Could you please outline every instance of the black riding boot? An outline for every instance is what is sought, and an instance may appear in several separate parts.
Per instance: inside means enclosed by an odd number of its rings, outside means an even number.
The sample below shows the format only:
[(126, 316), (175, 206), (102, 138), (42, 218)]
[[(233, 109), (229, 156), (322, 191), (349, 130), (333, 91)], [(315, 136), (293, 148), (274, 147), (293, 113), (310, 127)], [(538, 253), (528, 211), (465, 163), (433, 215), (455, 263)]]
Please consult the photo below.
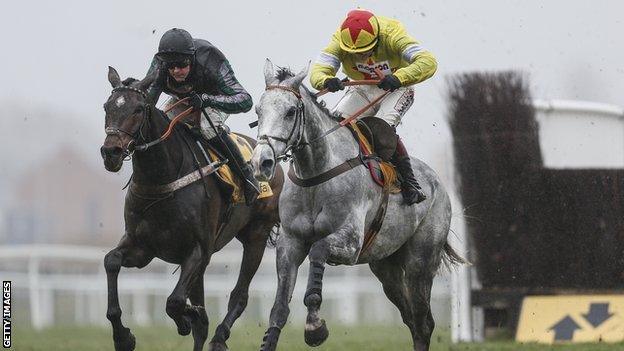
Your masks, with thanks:
[(400, 138), (399, 137), (396, 151), (392, 158), (392, 163), (396, 166), (401, 182), (401, 188), (404, 201), (407, 205), (411, 205), (415, 203), (419, 203), (425, 200), (426, 196), (422, 190), (415, 177), (412, 170), (410, 158)]
[[(213, 146), (223, 155), (228, 159), (228, 164), (233, 172), (242, 180), (244, 191), (245, 201), (247, 205), (251, 205), (257, 198), (260, 192), (260, 188), (258, 182), (253, 175), (253, 169), (244, 159), (237, 146), (228, 135), (226, 131), (220, 130), (219, 137), (212, 138), (210, 141)], [(221, 140), (222, 140), (226, 145), (222, 144)]]

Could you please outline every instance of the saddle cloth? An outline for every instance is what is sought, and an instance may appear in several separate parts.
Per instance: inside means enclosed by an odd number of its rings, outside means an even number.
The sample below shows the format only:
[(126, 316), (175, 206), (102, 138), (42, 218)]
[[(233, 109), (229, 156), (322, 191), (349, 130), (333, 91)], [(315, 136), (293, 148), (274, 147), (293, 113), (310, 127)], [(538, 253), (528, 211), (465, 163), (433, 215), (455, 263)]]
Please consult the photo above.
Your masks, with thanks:
[[(228, 163), (219, 168), (216, 174), (219, 179), (231, 187), (231, 202), (238, 203), (245, 201), (242, 185), (243, 186), (242, 182), (234, 173)], [(250, 161), (253, 149), (245, 138), (235, 133), (231, 132), (228, 135), (238, 147), (246, 162)], [(266, 198), (273, 195), (269, 182), (259, 182), (261, 192), (258, 197), (258, 199)], [(207, 152), (212, 161), (220, 160), (221, 159), (216, 151), (210, 147), (207, 148)], [(204, 142), (200, 144), (204, 147)]]

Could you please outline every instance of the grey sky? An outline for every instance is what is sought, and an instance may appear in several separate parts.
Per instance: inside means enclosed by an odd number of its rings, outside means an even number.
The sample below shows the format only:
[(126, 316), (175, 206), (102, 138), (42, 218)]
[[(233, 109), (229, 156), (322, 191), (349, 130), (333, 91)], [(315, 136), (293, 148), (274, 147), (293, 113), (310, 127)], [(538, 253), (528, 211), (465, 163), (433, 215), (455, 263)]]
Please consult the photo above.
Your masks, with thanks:
[[(449, 140), (445, 119), (444, 93), (446, 77), (453, 73), (476, 70), (520, 69), (530, 74), (534, 97), (589, 100), (624, 105), (624, 50), (621, 43), (623, 2), (619, 1), (588, 2), (584, 1), (418, 1), (329, 1), (307, 2), (281, 1), (244, 2), (238, 1), (157, 1), (23, 1), (6, 3), (3, 8), (1, 65), (3, 72), (0, 100), (15, 105), (32, 105), (34, 109), (52, 109), (79, 123), (72, 131), (75, 139), (85, 138), (85, 153), (95, 159), (99, 157), (97, 150), (103, 139), (103, 103), (111, 90), (106, 78), (107, 66), (112, 65), (124, 76), (143, 77), (163, 31), (175, 26), (187, 29), (193, 36), (207, 39), (219, 47), (230, 60), (239, 79), (257, 101), (264, 88), (262, 70), (264, 59), (270, 57), (276, 65), (287, 65), (298, 71), (318, 54), (349, 9), (359, 6), (370, 9), (379, 14), (400, 19), (411, 34), (436, 55), (439, 61), (439, 71), (432, 79), (416, 87), (416, 101), (399, 131), (407, 139), (408, 147), (427, 162), (437, 163)], [(236, 130), (255, 135), (245, 125), (254, 119), (253, 113), (231, 116), (229, 123)], [(0, 136), (15, 138), (15, 132), (4, 130)], [(6, 115), (2, 119), (18, 119), (22, 116)]]

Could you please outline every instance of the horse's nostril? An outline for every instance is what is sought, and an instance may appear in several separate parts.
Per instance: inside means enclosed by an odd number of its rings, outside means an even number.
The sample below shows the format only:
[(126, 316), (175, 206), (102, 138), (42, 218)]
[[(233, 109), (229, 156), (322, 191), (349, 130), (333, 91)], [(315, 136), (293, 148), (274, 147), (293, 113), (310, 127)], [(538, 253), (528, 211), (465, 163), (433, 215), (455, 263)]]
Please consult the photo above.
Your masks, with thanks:
[(265, 159), (267, 160), (262, 161), (261, 165), (261, 169), (269, 169), (273, 167), (274, 163), (274, 161), (270, 159)]
[(101, 149), (101, 153), (104, 158), (106, 156), (117, 157), (121, 155), (123, 151), (121, 147), (115, 146), (111, 146), (107, 147), (102, 145)]

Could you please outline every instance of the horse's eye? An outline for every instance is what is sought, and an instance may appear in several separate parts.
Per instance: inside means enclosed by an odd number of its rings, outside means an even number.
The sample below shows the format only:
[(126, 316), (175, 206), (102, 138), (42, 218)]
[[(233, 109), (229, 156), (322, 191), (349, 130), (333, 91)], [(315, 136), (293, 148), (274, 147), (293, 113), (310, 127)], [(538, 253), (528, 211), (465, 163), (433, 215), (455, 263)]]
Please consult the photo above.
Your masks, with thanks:
[(286, 116), (287, 117), (291, 117), (295, 115), (296, 109), (293, 107), (292, 107), (287, 111)]
[(137, 107), (136, 107), (134, 111), (134, 114), (138, 114), (143, 113), (144, 109), (145, 108), (141, 105)]

